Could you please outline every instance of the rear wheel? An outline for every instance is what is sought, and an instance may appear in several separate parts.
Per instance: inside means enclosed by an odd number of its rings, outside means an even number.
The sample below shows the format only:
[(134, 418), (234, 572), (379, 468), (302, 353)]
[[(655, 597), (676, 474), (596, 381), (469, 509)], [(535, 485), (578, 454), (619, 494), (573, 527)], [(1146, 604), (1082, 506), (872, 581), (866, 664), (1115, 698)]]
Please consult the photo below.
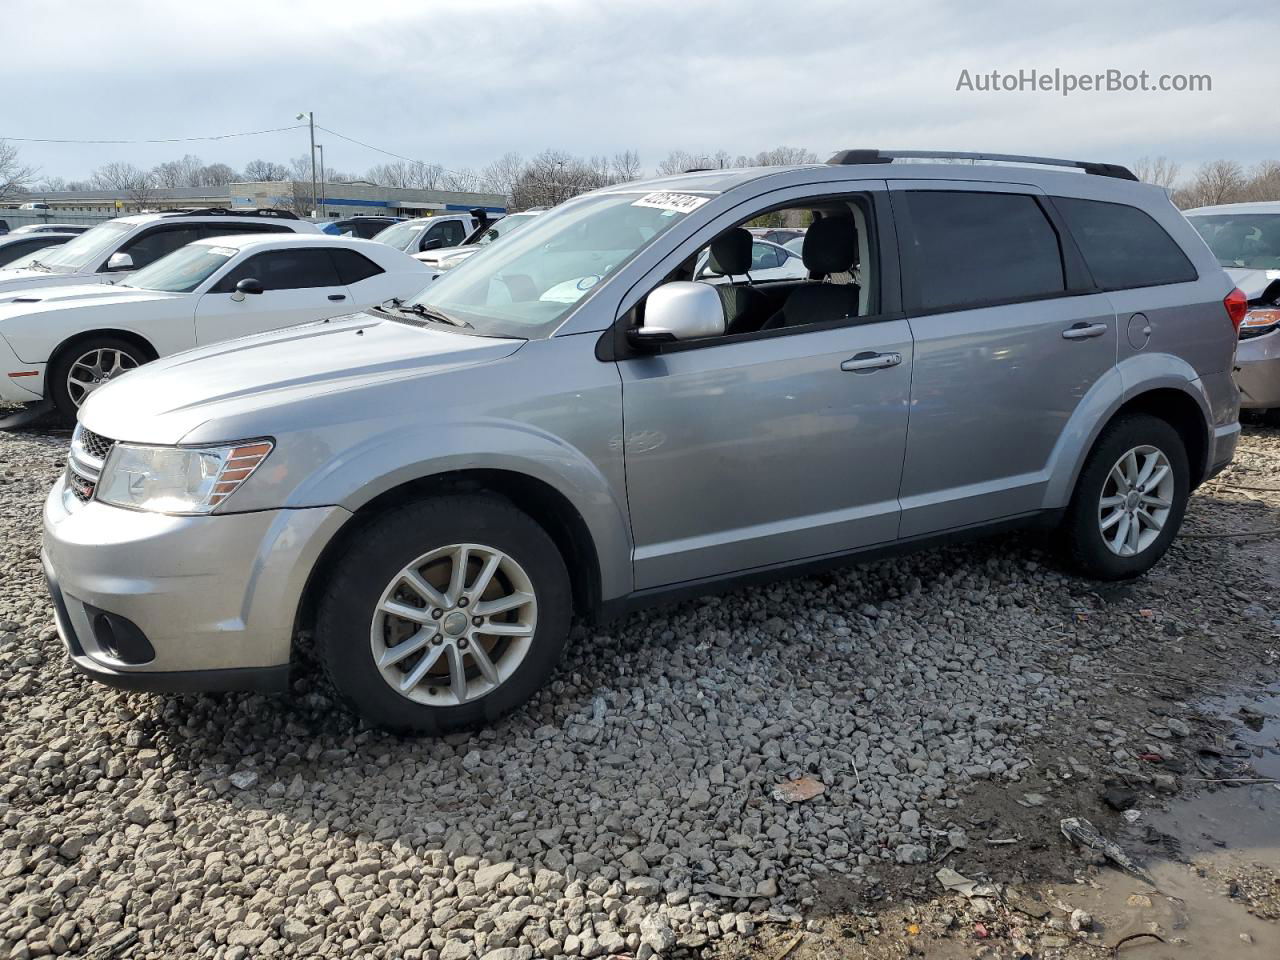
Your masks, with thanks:
[(331, 683), (354, 710), (375, 724), (394, 730), (441, 734), (490, 723), (524, 702), (547, 681), (558, 661), (568, 633), (571, 611), (569, 577), (555, 543), (537, 523), (502, 498), (482, 494), (443, 496), (396, 509), (367, 526), (333, 572), (319, 608), (315, 633), (317, 650)]
[(136, 345), (116, 337), (102, 336), (85, 339), (63, 350), (51, 365), (47, 375), (47, 395), (54, 401), (58, 417), (67, 424), (74, 423), (79, 409), (90, 394), (112, 379), (147, 362), (149, 358)]
[(1065, 546), (1072, 562), (1082, 574), (1106, 581), (1135, 577), (1147, 571), (1163, 556), (1181, 524), (1189, 495), (1189, 468), (1185, 446), (1179, 433), (1167, 422), (1146, 414), (1132, 414), (1113, 422), (1102, 432), (1082, 470), (1064, 524)]

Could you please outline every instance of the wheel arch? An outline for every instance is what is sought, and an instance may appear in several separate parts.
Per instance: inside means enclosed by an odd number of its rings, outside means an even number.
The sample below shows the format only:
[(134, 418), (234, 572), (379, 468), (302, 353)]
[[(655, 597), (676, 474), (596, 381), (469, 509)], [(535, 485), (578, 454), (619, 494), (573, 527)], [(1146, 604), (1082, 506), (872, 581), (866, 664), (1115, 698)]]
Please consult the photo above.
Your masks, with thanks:
[(69, 351), (86, 342), (101, 338), (114, 338), (128, 342), (139, 348), (145, 355), (148, 362), (158, 359), (159, 353), (151, 342), (145, 337), (133, 331), (109, 327), (76, 333), (64, 339), (50, 352), (47, 369), (52, 369)]
[(377, 517), (396, 507), (432, 496), (463, 493), (492, 493), (507, 499), (542, 526), (559, 549), (569, 572), (575, 613), (588, 619), (596, 619), (602, 606), (601, 567), (597, 548), (586, 521), (566, 496), (545, 481), (517, 471), (489, 468), (455, 470), (408, 480), (380, 493), (357, 508), (325, 546), (307, 578), (295, 617), (295, 634), (312, 630), (318, 599), (336, 564), (349, 544)]

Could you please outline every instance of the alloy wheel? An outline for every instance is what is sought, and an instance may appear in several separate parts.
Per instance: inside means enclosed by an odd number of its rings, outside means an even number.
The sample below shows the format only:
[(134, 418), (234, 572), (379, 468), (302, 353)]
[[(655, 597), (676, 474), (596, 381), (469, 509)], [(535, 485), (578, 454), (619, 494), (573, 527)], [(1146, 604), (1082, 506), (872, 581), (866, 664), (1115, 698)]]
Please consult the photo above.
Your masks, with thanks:
[(401, 696), (429, 706), (457, 706), (485, 696), (511, 677), (529, 652), (537, 624), (537, 602), (531, 579), (512, 557), (496, 548), (473, 543), (445, 546), (418, 557), (394, 576), (380, 597), (371, 624), (371, 648), (375, 664), (388, 686)]
[(1112, 467), (1103, 486), (1098, 509), (1098, 524), (1104, 541), (1111, 552), (1122, 557), (1134, 557), (1150, 547), (1159, 536), (1170, 514), (1175, 493), (1174, 474), (1167, 456), (1156, 446), (1142, 445), (1131, 449), (1121, 456)]
[(88, 395), (119, 374), (139, 366), (137, 358), (122, 350), (109, 347), (91, 349), (76, 359), (68, 370), (67, 379), (68, 394), (77, 408), (81, 406)]

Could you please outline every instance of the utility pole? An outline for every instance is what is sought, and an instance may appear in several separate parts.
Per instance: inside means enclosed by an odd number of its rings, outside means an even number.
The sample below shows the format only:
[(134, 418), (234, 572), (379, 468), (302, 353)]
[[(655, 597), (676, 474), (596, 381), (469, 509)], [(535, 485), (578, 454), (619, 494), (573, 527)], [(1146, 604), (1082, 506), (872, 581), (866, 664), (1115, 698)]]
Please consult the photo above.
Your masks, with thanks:
[[(312, 200), (312, 209), (313, 215), (318, 213), (318, 198), (316, 162), (316, 150), (314, 116), (313, 112), (308, 112), (305, 116), (307, 118), (310, 130), (310, 141), (311, 147), (310, 156), (311, 160)], [(304, 115), (300, 113), (296, 116), (298, 120), (302, 120)]]
[(323, 144), (316, 144), (316, 148), (319, 152), (320, 178), (320, 196), (318, 202), (318, 208), (317, 212), (320, 219), (325, 219), (326, 213), (323, 201), (324, 200), (326, 180), (325, 176), (324, 153), (324, 148)]

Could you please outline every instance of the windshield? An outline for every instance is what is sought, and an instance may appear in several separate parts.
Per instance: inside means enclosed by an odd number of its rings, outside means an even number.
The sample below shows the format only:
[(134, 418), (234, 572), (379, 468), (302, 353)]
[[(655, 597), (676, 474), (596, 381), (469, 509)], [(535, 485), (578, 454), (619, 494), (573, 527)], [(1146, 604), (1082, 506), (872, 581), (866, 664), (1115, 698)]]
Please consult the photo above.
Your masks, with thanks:
[(1280, 269), (1280, 214), (1237, 214), (1193, 215), (1188, 218), (1203, 238), (1222, 266), (1258, 269)]
[(422, 227), (420, 222), (409, 221), (391, 226), (377, 233), (372, 239), (403, 251), (409, 250)]
[(119, 285), (154, 291), (181, 293), (191, 292), (239, 252), (235, 248), (214, 246), (196, 243), (181, 248), (132, 274), (127, 284)]
[(128, 234), (135, 228), (132, 224), (107, 222), (96, 226), (79, 235), (65, 244), (48, 251), (46, 255), (35, 258), (42, 264), (57, 272), (73, 272), (90, 266), (111, 250)]
[(431, 311), (472, 326), (477, 334), (503, 337), (536, 338), (549, 336), (576, 303), (648, 244), (711, 198), (684, 194), (599, 194), (571, 201), (553, 211), (540, 215), (492, 251), (467, 259), (422, 291), (413, 301)]
[(534, 218), (538, 214), (530, 213), (522, 213), (507, 216), (483, 228), (466, 241), (476, 246), (487, 245), (500, 237), (506, 235), (512, 230)]

